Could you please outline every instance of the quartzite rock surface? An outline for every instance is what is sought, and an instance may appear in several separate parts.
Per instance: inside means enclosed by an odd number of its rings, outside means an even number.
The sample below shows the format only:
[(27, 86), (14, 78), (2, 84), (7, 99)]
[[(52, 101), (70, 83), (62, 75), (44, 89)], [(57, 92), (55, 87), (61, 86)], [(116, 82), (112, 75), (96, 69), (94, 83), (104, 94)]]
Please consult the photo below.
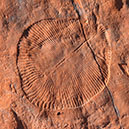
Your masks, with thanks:
[[(0, 5), (0, 128), (3, 129), (69, 129), (127, 129), (129, 128), (129, 4), (128, 0), (1, 0)], [(19, 40), (25, 31), (30, 26), (39, 21), (44, 19), (54, 20), (61, 19), (65, 19), (67, 20), (72, 19), (79, 20), (79, 24), (81, 24), (81, 28), (83, 31), (83, 37), (92, 49), (93, 53), (95, 54), (96, 58), (100, 57), (105, 59), (107, 64), (111, 64), (108, 70), (109, 77), (108, 80), (105, 80), (106, 85), (101, 92), (95, 95), (92, 99), (82, 106), (78, 107), (78, 108), (50, 110), (39, 110), (35, 105), (31, 103), (23, 91), (21, 85), (22, 81), (19, 75), (18, 67), (16, 61), (18, 54), (17, 48)], [(107, 43), (110, 43), (111, 58), (111, 62), (109, 62), (108, 57), (106, 58)], [(66, 34), (66, 39), (68, 38), (69, 34), (62, 30), (62, 34)], [(76, 27), (71, 29), (75, 29), (76, 34)], [(76, 60), (80, 60), (77, 57)]]

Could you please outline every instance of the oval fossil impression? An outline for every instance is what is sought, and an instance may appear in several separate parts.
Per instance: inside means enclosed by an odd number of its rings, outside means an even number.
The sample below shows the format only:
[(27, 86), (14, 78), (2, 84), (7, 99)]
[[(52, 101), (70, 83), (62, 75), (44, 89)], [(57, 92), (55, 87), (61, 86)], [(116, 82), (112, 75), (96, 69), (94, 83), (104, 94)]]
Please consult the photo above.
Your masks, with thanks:
[(42, 20), (36, 23), (31, 26), (26, 30), (24, 32), (21, 38), (18, 43), (17, 66), (21, 80), (21, 87), (24, 93), (31, 103), (32, 103), (36, 106), (41, 110), (48, 109), (46, 110), (63, 109), (76, 108), (82, 106), (90, 100), (94, 96), (102, 90), (105, 86), (104, 82), (108, 75), (108, 69), (103, 61), (99, 61), (101, 62), (100, 66), (97, 62), (93, 53), (90, 48), (87, 44), (83, 35), (83, 34), (79, 20), (57, 20)]

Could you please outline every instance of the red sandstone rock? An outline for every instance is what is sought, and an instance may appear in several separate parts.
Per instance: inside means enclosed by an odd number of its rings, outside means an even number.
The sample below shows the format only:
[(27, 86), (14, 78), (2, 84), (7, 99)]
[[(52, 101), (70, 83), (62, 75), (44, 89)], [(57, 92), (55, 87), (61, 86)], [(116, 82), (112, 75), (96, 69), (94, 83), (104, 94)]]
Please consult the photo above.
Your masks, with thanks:
[[(108, 0), (110, 1), (100, 0), (97, 1), (93, 0), (73, 0), (52, 0), (48, 1), (44, 0), (1, 0), (0, 9), (0, 129), (27, 129), (78, 129), (128, 129), (129, 127), (129, 41), (129, 4), (128, 0)], [(36, 83), (32, 80), (34, 75), (36, 78)], [(45, 82), (47, 82), (46, 87), (42, 87)], [(29, 68), (33, 74), (28, 70), (25, 68)], [(34, 47), (33, 51), (30, 47)]]

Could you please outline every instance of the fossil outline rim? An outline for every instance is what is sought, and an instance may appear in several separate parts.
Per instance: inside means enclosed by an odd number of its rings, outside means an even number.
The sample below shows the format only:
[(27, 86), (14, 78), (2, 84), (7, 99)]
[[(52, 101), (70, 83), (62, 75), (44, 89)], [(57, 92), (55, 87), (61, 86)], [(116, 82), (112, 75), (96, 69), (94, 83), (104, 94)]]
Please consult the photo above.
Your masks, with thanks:
[[(20, 74), (22, 82), (21, 87), (22, 87), (26, 84), (23, 84), (23, 78), (25, 78), (21, 76), (22, 75), (20, 69), (22, 68), (19, 68), (23, 66), (19, 66), (19, 58), (21, 51), (20, 53), (20, 48), (21, 46), (20, 46), (23, 39), (27, 39), (27, 38), (29, 34), (28, 32), (26, 37), (24, 33), (23, 35), (19, 41), (18, 46), (17, 61), (17, 66)], [(79, 107), (88, 102), (90, 99), (88, 99), (84, 102), (82, 102), (84, 103), (77, 106), (76, 105), (75, 103), (77, 103), (75, 102), (73, 103), (72, 101), (71, 103), (75, 104), (74, 105), (76, 106), (69, 106), (67, 107), (63, 106), (66, 108), (74, 108)], [(36, 106), (37, 104), (39, 108), (40, 106), (41, 110), (44, 109), (49, 109), (49, 105), (47, 108), (45, 104), (44, 107), (42, 107), (44, 102), (41, 102), (40, 104), (39, 100), (37, 103), (36, 101)], [(102, 81), (103, 85), (102, 83), (103, 86), (98, 90), (100, 91), (97, 91), (97, 93), (93, 95), (90, 96), (92, 96), (91, 99), (93, 97), (102, 90), (103, 90), (103, 89), (105, 86), (103, 82)], [(33, 27), (33, 25), (38, 24), (40, 22), (42, 22), (42, 20), (38, 22), (29, 27), (27, 30), (31, 30), (31, 27)], [(27, 96), (27, 94), (25, 90), (23, 89), (25, 88), (22, 89), (26, 96)], [(91, 81), (93, 84), (93, 80), (95, 80), (94, 81), (98, 79), (96, 78), (97, 79), (92, 79), (91, 80)], [(33, 81), (29, 83), (34, 83), (32, 82), (35, 80), (31, 80)], [(95, 69), (91, 69), (90, 71), (94, 70)], [(74, 98), (71, 98), (75, 101), (77, 100), (74, 100)], [(71, 102), (65, 102), (65, 103), (69, 103)], [(62, 108), (59, 108), (60, 109), (65, 109), (61, 107)], [(96, 75), (99, 71), (96, 73), (95, 73)], [(93, 86), (91, 89), (93, 90)], [(57, 108), (55, 109), (58, 109), (58, 108), (58, 105)], [(22, 46), (24, 47), (25, 47), (27, 46)], [(91, 77), (92, 76), (88, 77), (91, 78)], [(28, 99), (30, 98), (28, 97), (27, 97)], [(52, 110), (54, 110), (53, 107)], [(40, 78), (40, 73), (39, 76)], [(88, 74), (87, 77), (89, 76)], [(24, 56), (23, 54), (22, 56)], [(22, 63), (21, 65), (23, 65)], [(30, 85), (32, 84), (28, 84)], [(96, 88), (95, 90), (97, 90)], [(67, 101), (69, 101), (68, 99)], [(55, 103), (54, 101), (53, 103)], [(23, 68), (24, 70), (24, 67)], [(101, 81), (100, 82), (101, 84)], [(40, 101), (40, 98), (39, 99)], [(81, 101), (81, 98), (80, 99)], [(35, 106), (35, 103), (34, 104)]]

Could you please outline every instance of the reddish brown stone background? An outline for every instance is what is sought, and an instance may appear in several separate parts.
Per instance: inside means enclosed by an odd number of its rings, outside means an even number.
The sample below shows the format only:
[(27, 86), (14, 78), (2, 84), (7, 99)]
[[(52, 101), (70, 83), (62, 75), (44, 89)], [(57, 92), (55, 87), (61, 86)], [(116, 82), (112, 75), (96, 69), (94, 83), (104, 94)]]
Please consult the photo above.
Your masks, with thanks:
[[(1, 0), (0, 5), (0, 128), (3, 129), (62, 129), (105, 129), (129, 129), (129, 0), (83, 0), (82, 5), (86, 13), (85, 16), (82, 10), (77, 6), (79, 5), (81, 7), (78, 0), (73, 1), (71, 0)], [(37, 108), (32, 105), (25, 97), (21, 90), (20, 85), (20, 81), (16, 65), (17, 48), (17, 44), (24, 30), (29, 26), (39, 20), (50, 18), (56, 18), (54, 19), (63, 18), (79, 18), (83, 25), (84, 30), (87, 38), (93, 37), (91, 36), (96, 34), (96, 26), (99, 24), (103, 24), (106, 28), (110, 28), (110, 36), (112, 48), (112, 58), (110, 72), (111, 73), (109, 82), (107, 87), (100, 93), (91, 100), (91, 101), (81, 108), (68, 110), (56, 111), (47, 111), (40, 114)], [(94, 38), (90, 43), (95, 46), (93, 51), (100, 51), (101, 47), (97, 44), (94, 45)]]

